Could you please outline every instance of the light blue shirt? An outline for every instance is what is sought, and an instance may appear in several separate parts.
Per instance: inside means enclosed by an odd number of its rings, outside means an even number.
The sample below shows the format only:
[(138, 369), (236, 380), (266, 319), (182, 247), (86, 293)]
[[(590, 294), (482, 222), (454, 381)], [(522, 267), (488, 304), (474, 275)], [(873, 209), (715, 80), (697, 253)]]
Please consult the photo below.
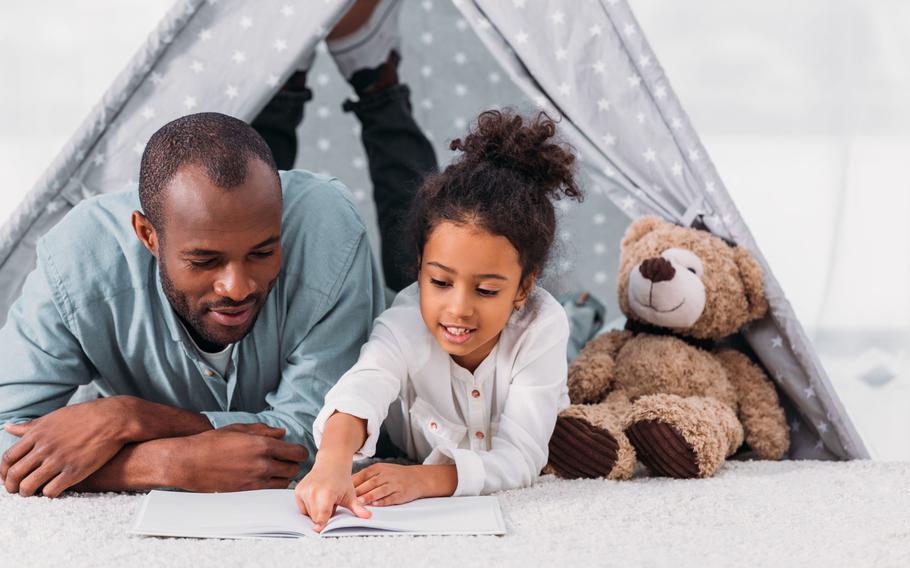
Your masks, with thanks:
[[(336, 180), (299, 170), (280, 173), (283, 193), (282, 242), (283, 257), (281, 271), (250, 333), (235, 344), (225, 376), (215, 369), (197, 352), (161, 289), (157, 260), (144, 248), (131, 227), (131, 212), (140, 209), (137, 190), (99, 196), (80, 203), (40, 240), (37, 247), (37, 268), (29, 275), (0, 335), (0, 424), (39, 417), (64, 406), (78, 386), (94, 382), (103, 395), (129, 395), (205, 414), (215, 428), (230, 424), (259, 422), (287, 429), (286, 440), (306, 446), (313, 460), (312, 421), (324, 403), (324, 395), (356, 361), (361, 346), (368, 339), (373, 319), (384, 309), (381, 280), (373, 261), (366, 231), (344, 186)], [(0, 430), (0, 454), (18, 439)]]

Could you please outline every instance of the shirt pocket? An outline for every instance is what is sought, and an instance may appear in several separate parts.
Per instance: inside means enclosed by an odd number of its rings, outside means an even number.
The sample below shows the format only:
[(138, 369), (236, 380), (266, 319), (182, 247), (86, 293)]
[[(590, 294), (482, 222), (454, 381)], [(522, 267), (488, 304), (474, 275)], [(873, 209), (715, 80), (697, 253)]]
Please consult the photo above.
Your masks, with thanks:
[(422, 399), (416, 397), (410, 408), (409, 412), (411, 419), (412, 428), (421, 432), (432, 447), (442, 446), (456, 448), (464, 440), (467, 433), (467, 427), (444, 418), (428, 403)]

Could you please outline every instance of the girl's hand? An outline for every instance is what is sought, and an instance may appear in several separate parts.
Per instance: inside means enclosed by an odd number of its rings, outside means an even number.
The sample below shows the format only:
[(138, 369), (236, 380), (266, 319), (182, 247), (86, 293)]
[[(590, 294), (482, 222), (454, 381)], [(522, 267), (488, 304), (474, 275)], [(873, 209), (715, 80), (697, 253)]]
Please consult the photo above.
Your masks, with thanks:
[(317, 465), (298, 484), (295, 489), (295, 496), (297, 504), (302, 514), (309, 516), (315, 524), (314, 532), (321, 532), (339, 505), (348, 508), (359, 518), (368, 518), (372, 515), (364, 506), (361, 500), (357, 498), (350, 473), (342, 468), (323, 466)]
[(352, 480), (355, 487), (357, 497), (366, 505), (383, 506), (402, 504), (424, 497), (451, 496), (457, 487), (457, 472), (454, 465), (434, 465), (430, 466), (420, 465), (411, 466), (383, 463), (379, 463), (370, 466), (353, 475)]

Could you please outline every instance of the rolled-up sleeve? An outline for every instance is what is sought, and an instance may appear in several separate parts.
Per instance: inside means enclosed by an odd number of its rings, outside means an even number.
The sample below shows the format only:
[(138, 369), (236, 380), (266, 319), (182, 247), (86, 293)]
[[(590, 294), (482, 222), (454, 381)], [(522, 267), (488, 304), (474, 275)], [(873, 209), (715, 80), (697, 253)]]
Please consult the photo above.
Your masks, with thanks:
[[(39, 248), (38, 266), (26, 279), (22, 293), (11, 308), (6, 322), (0, 331), (0, 423), (22, 422), (45, 415), (64, 406), (79, 386), (89, 383), (97, 373), (87, 358), (71, 327), (76, 321), (67, 317), (65, 309), (68, 299), (50, 259), (44, 256)], [(0, 455), (19, 439), (0, 430)]]
[[(308, 471), (315, 457), (316, 445), (313, 440), (312, 425), (316, 414), (323, 405), (326, 394), (356, 361), (359, 350), (368, 338), (373, 319), (384, 307), (381, 283), (373, 262), (368, 241), (364, 232), (353, 245), (347, 269), (330, 292), (330, 297), (335, 300), (320, 319), (286, 357), (278, 387), (264, 397), (268, 408), (260, 412), (204, 412), (215, 428), (235, 423), (252, 423), (259, 422), (286, 430), (285, 440), (303, 445), (309, 450), (310, 458), (304, 469)], [(292, 302), (286, 326), (294, 326), (294, 307)]]
[(377, 321), (369, 341), (363, 347), (356, 365), (342, 377), (326, 396), (325, 404), (313, 423), (313, 432), (316, 448), (320, 446), (326, 421), (336, 411), (348, 414), (367, 421), (367, 438), (353, 459), (369, 458), (375, 454), (380, 427), (385, 419), (390, 405), (400, 394), (403, 382), (407, 376), (407, 366), (401, 349), (390, 329), (381, 319)]
[(518, 355), (503, 411), (499, 418), (499, 426), (493, 437), (490, 451), (477, 451), (439, 447), (434, 451), (447, 457), (456, 465), (459, 480), (454, 496), (486, 494), (502, 490), (528, 486), (536, 481), (548, 458), (548, 445), (559, 412), (568, 405), (566, 352), (569, 330), (565, 315), (561, 311), (553, 316), (553, 321), (539, 322), (536, 340), (527, 342), (528, 353)]

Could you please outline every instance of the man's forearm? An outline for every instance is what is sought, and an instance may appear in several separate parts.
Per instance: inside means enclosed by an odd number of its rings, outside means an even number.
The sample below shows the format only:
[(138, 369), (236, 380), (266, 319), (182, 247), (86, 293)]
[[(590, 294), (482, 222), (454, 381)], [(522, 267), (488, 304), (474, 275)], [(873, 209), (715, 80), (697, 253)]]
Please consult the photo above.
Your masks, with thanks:
[(178, 438), (152, 440), (145, 442), (130, 444), (124, 447), (117, 455), (89, 477), (72, 488), (77, 491), (95, 492), (112, 491), (143, 491), (161, 487), (181, 487), (182, 482), (179, 478), (176, 458), (177, 446), (180, 442)]
[(213, 429), (206, 415), (129, 396), (116, 397), (126, 413), (127, 438), (133, 442), (127, 445), (112, 459), (94, 473), (73, 488), (79, 491), (136, 491), (152, 489), (158, 487), (180, 487), (182, 483), (175, 465), (175, 447), (181, 443), (180, 437), (190, 436)]
[(169, 438), (194, 435), (213, 428), (208, 418), (203, 414), (149, 401), (134, 397), (120, 397), (129, 414), (128, 422), (130, 431), (128, 435), (131, 442), (141, 442), (163, 438)]

